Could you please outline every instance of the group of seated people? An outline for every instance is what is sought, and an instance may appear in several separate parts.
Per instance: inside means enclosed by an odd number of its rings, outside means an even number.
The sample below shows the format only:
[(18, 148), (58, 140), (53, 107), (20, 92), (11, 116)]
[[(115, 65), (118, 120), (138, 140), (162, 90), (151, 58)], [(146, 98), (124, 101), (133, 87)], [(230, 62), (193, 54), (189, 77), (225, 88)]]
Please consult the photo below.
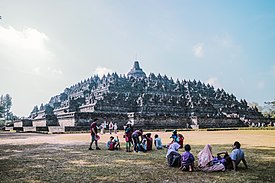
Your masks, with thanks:
[(109, 150), (120, 150), (120, 144), (118, 136), (116, 137), (118, 138), (114, 138), (113, 136), (110, 136), (110, 138), (108, 142), (106, 144), (106, 148)]
[[(178, 151), (178, 150), (183, 147), (184, 138), (182, 134), (178, 134), (175, 129), (172, 133), (172, 142), (167, 145), (162, 146), (161, 138), (155, 133), (155, 139), (151, 138), (151, 133), (143, 134), (143, 130), (141, 129), (133, 131), (131, 125), (127, 125), (124, 136), (126, 143), (126, 152), (131, 152), (131, 145), (134, 145), (134, 152), (146, 152), (152, 150), (153, 142), (157, 150), (164, 147), (168, 149), (167, 152), (166, 157), (169, 167), (180, 167), (181, 170), (186, 171), (195, 171), (194, 161), (195, 163), (195, 158), (191, 152), (191, 147), (188, 143), (184, 147), (185, 152), (181, 156)], [(217, 153), (217, 156), (213, 156), (212, 151), (212, 146), (208, 144), (197, 154), (198, 160), (198, 170), (209, 172), (232, 170), (232, 169), (236, 171), (238, 164), (242, 161), (247, 169), (247, 164), (244, 155), (244, 151), (240, 148), (241, 144), (237, 141), (233, 145), (233, 151), (229, 154), (225, 151)], [(110, 150), (120, 150), (120, 143), (118, 138), (111, 136), (110, 139), (106, 144), (106, 148)]]
[[(221, 171), (230, 170), (235, 170), (236, 172), (238, 164), (242, 161), (247, 169), (247, 164), (244, 155), (244, 151), (240, 148), (240, 144), (237, 140), (233, 145), (233, 150), (229, 155), (226, 151), (218, 153), (217, 152), (217, 156), (213, 156), (212, 152), (212, 148), (208, 143), (204, 148), (204, 149), (198, 153), (198, 170), (209, 172)], [(167, 158), (168, 166), (173, 167), (180, 167), (181, 170), (186, 171), (194, 171), (195, 169), (194, 165), (195, 159), (191, 152), (190, 154), (191, 148), (192, 147), (188, 144), (187, 143), (184, 147), (185, 151), (182, 155), (179, 154), (178, 149), (180, 148), (180, 144), (175, 140), (169, 145), (166, 157)]]
[[(139, 152), (139, 151), (144, 152), (150, 151), (152, 150), (153, 142), (153, 138), (151, 137), (151, 133), (147, 133), (147, 134), (140, 136), (142, 137), (140, 141), (139, 142), (135, 142), (137, 143), (136, 147), (136, 151)], [(112, 135), (109, 140), (106, 144), (106, 148), (109, 150), (120, 150), (120, 143), (118, 137), (116, 138), (115, 139)], [(162, 144), (161, 140), (158, 136), (156, 133), (154, 141), (154, 146), (155, 144), (156, 149), (162, 149)], [(126, 150), (127, 152), (131, 152), (131, 144), (134, 142), (126, 142)]]
[[(161, 139), (156, 133), (155, 135), (155, 139), (153, 140), (152, 136), (151, 138), (151, 133), (143, 134), (143, 130), (141, 129), (133, 131), (133, 129), (131, 125), (130, 124), (126, 126), (125, 133), (123, 136), (125, 138), (126, 146), (126, 152), (131, 152), (132, 150), (131, 146), (134, 146), (134, 151), (137, 152), (144, 152), (151, 151), (154, 143), (156, 149), (162, 149), (163, 147), (161, 140)], [(120, 145), (118, 137), (116, 139), (112, 136), (111, 136), (109, 141), (106, 144), (106, 148), (109, 150), (118, 150), (120, 149)]]

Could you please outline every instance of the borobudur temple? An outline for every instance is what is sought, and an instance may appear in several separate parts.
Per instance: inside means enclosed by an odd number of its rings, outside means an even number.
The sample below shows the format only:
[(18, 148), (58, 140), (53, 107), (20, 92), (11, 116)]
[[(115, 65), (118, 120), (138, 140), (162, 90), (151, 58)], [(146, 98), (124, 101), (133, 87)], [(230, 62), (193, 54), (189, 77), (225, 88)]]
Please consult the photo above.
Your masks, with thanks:
[(117, 123), (119, 128), (123, 128), (127, 121), (132, 121), (135, 126), (149, 129), (160, 128), (196, 128), (231, 127), (246, 126), (245, 121), (250, 120), (257, 120), (262, 118), (262, 114), (255, 108), (251, 108), (244, 99), (238, 101), (236, 97), (232, 94), (227, 93), (224, 89), (217, 88), (199, 81), (174, 80), (165, 75), (150, 73), (148, 76), (141, 68), (136, 60), (132, 69), (125, 75), (119, 75), (116, 73), (112, 73), (105, 75), (101, 78), (97, 75), (91, 77), (72, 86), (67, 88), (61, 93), (51, 98), (49, 103), (34, 107), (28, 119), (23, 120), (21, 123), (22, 128), (28, 126), (28, 130), (44, 129), (50, 131), (56, 131), (81, 130), (88, 129), (90, 119), (97, 118), (101, 121), (112, 121)]

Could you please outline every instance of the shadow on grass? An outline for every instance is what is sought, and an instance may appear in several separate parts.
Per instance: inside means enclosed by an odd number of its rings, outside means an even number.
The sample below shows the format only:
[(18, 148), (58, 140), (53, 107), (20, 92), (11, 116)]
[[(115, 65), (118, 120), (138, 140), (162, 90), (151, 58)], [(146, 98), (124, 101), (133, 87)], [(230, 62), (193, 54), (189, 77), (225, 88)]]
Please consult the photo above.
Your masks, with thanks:
[[(117, 151), (97, 150), (87, 151), (88, 146), (78, 145), (55, 145), (43, 144), (41, 145), (23, 145), (19, 146), (5, 145), (0, 145), (0, 172), (1, 182), (274, 182), (275, 162), (275, 153), (274, 149), (261, 148), (253, 149), (245, 149), (246, 157), (248, 163), (249, 169), (244, 169), (242, 163), (238, 172), (229, 171), (225, 172), (208, 173), (200, 172), (183, 172), (176, 168), (169, 168), (166, 164), (166, 149), (162, 150), (145, 153), (127, 153), (123, 150)], [(216, 153), (223, 150), (230, 151), (231, 144), (229, 145), (213, 145), (213, 152)], [(191, 152), (196, 156), (203, 146), (192, 146)], [(180, 154), (184, 151), (180, 149)], [(100, 144), (102, 148), (104, 144)]]

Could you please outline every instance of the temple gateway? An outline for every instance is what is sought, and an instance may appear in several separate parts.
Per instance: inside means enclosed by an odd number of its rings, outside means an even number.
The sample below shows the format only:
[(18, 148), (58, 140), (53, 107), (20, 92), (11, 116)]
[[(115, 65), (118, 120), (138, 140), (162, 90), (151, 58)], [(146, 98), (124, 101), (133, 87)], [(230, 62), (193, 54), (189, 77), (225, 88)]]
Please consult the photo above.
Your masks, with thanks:
[(164, 128), (202, 128), (225, 127), (236, 127), (245, 126), (247, 121), (256, 121), (263, 118), (262, 114), (255, 108), (249, 107), (245, 99), (238, 101), (234, 95), (228, 93), (223, 89), (216, 89), (212, 86), (198, 81), (174, 80), (164, 75), (150, 73), (148, 76), (141, 68), (138, 61), (135, 61), (133, 66), (127, 74), (127, 76), (114, 73), (105, 75), (101, 78), (95, 75), (68, 88), (58, 95), (52, 97), (48, 103), (35, 106), (31, 112), (29, 118), (14, 123), (14, 128), (20, 129), (24, 131), (43, 131), (61, 132), (73, 130), (85, 130), (89, 128), (89, 119), (98, 118), (99, 122), (110, 121), (117, 123), (120, 130), (129, 121), (133, 122), (135, 126), (149, 129)]

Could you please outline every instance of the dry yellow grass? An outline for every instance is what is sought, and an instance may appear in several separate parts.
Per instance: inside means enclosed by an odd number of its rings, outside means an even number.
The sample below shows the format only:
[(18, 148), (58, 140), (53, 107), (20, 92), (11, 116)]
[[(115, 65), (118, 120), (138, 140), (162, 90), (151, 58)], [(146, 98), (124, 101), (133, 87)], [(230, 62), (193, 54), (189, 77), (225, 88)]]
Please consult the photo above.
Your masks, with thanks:
[[(208, 182), (275, 182), (274, 172), (275, 170), (275, 130), (235, 130), (231, 131), (186, 131), (178, 132), (183, 134), (185, 138), (185, 144), (189, 143), (192, 148), (191, 152), (196, 156), (206, 143), (212, 144), (213, 150), (213, 154), (222, 150), (231, 151), (231, 144), (236, 140), (240, 141), (245, 151), (249, 169), (245, 170), (242, 163), (238, 172), (229, 171), (225, 172), (208, 173), (200, 172), (183, 172), (176, 168), (167, 167), (165, 158), (166, 150), (156, 150), (146, 153), (125, 153), (125, 145), (122, 132), (117, 133), (123, 146), (121, 151), (112, 151), (104, 150), (105, 142), (109, 139), (110, 134), (101, 135), (100, 144), (102, 150), (98, 151), (94, 150), (89, 152), (88, 148), (90, 139), (90, 133), (72, 134), (38, 134), (14, 133), (0, 132), (0, 182), (187, 182), (191, 183)], [(157, 133), (162, 139), (164, 144), (171, 142), (171, 132), (159, 132), (152, 132), (152, 136)], [(180, 153), (184, 152), (181, 148)]]

